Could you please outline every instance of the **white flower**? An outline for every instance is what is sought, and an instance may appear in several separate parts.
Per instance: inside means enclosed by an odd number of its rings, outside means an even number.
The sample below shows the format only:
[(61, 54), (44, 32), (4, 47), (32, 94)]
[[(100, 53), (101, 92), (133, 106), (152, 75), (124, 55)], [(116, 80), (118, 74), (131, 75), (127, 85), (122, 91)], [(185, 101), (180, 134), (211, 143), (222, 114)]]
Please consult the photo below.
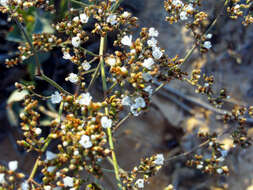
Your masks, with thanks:
[(132, 45), (132, 35), (126, 36), (128, 35), (124, 36), (121, 40), (121, 42), (123, 45), (130, 46)]
[(107, 117), (108, 116), (103, 116), (101, 119), (101, 124), (103, 128), (111, 128), (112, 126), (112, 120)]
[(108, 64), (112, 67), (114, 67), (116, 64), (116, 58), (112, 57), (108, 57), (106, 60), (107, 64)]
[(138, 116), (141, 112), (139, 110), (139, 106), (136, 104), (132, 104), (134, 105), (131, 105), (130, 109), (131, 113), (135, 116)]
[(36, 128), (35, 130), (35, 134), (38, 135), (39, 135), (43, 132), (42, 131), (40, 128)]
[(86, 61), (82, 63), (82, 66), (85, 71), (88, 71), (91, 67), (90, 63)]
[(155, 164), (158, 165), (163, 165), (164, 163), (164, 158), (163, 154), (158, 154), (157, 153), (156, 158), (154, 161)]
[(0, 184), (5, 184), (6, 183), (5, 178), (5, 174), (4, 173), (0, 173)]
[(61, 102), (62, 101), (62, 97), (58, 91), (55, 91), (54, 94), (51, 95), (51, 101), (53, 104), (57, 104)]
[(53, 42), (53, 38), (49, 37), (51, 38), (48, 38), (48, 42), (52, 43)]
[(203, 167), (203, 165), (202, 164), (198, 164), (196, 168), (198, 169), (202, 169)]
[(68, 59), (72, 59), (72, 57), (68, 52), (64, 52), (63, 55), (63, 59), (70, 60)]
[(73, 154), (76, 156), (80, 154), (78, 150), (75, 150)]
[(123, 18), (126, 18), (130, 16), (130, 13), (126, 11), (124, 11), (122, 15)]
[(125, 106), (130, 106), (131, 104), (131, 98), (129, 96), (125, 96), (121, 101), (122, 105)]
[(185, 10), (186, 11), (192, 12), (194, 9), (193, 4), (189, 3), (191, 4), (186, 5)]
[(51, 186), (47, 185), (48, 186), (44, 186), (44, 190), (51, 190), (52, 189)]
[(156, 47), (157, 43), (157, 40), (156, 39), (152, 37), (151, 39), (147, 41), (148, 46), (152, 47)]
[(112, 14), (108, 16), (106, 22), (111, 24), (112, 25), (118, 24), (117, 23), (117, 16), (114, 14)]
[(211, 39), (213, 35), (214, 34), (208, 33), (206, 36), (207, 39)]
[(50, 151), (46, 151), (46, 161), (49, 161), (54, 159), (57, 158), (57, 154), (54, 153)]
[(173, 0), (172, 3), (175, 7), (183, 6), (184, 4), (182, 1), (178, 0)]
[(138, 188), (144, 188), (144, 179), (139, 179), (134, 183), (136, 184)]
[(85, 148), (91, 148), (92, 147), (92, 143), (89, 136), (85, 135), (82, 135), (81, 140), (80, 138), (79, 143)]
[(91, 102), (92, 98), (93, 97), (89, 94), (91, 93), (86, 92), (88, 93), (84, 93), (80, 94), (78, 102), (80, 105), (84, 105), (89, 106)]
[(135, 99), (135, 103), (138, 107), (143, 108), (147, 107), (146, 106), (146, 103), (144, 99), (141, 97), (139, 97)]
[(145, 82), (150, 82), (148, 81), (152, 80), (152, 76), (148, 73), (142, 73), (142, 77)]
[(80, 37), (76, 36), (77, 37), (73, 37), (72, 40), (72, 45), (77, 48), (78, 47), (80, 46), (81, 42), (81, 41)]
[(64, 80), (69, 81), (72, 83), (77, 83), (79, 80), (79, 78), (77, 74), (71, 73), (70, 73), (68, 77)]
[(29, 190), (29, 186), (30, 187), (27, 181), (23, 182), (21, 185), (21, 189), (24, 190)]
[(156, 47), (152, 49), (152, 51), (153, 49), (152, 54), (155, 59), (160, 59), (162, 57), (163, 53), (160, 49), (161, 48)]
[(149, 59), (145, 59), (143, 64), (141, 65), (144, 67), (150, 70), (151, 70), (154, 63), (155, 63), (153, 59), (154, 58), (147, 58)]
[(80, 14), (80, 21), (83, 23), (87, 23), (89, 19), (89, 18), (85, 13), (81, 13), (83, 14)]
[(220, 168), (216, 169), (216, 170), (218, 174), (222, 174), (223, 173), (223, 169), (221, 168)]
[(63, 178), (63, 182), (65, 187), (73, 187), (74, 185), (74, 179), (72, 177), (66, 176), (68, 177)]
[(155, 31), (155, 28), (151, 27), (149, 30), (149, 37), (158, 37), (159, 33), (156, 29)]
[(150, 84), (149, 86), (145, 87), (144, 90), (146, 92), (151, 96), (153, 92), (153, 90)]
[(204, 48), (209, 49), (213, 46), (212, 45), (210, 41), (205, 41), (203, 45)]
[(56, 168), (56, 166), (51, 166), (47, 168), (47, 170), (49, 173), (53, 172)]
[(187, 20), (188, 19), (187, 14), (187, 12), (186, 11), (182, 11), (180, 14), (180, 19), (183, 20)]
[(5, 7), (8, 7), (8, 0), (0, 0), (0, 4)]
[(77, 16), (73, 18), (74, 23), (75, 22), (79, 22), (79, 17)]
[(14, 171), (18, 168), (18, 161), (10, 161), (8, 164), (9, 170)]

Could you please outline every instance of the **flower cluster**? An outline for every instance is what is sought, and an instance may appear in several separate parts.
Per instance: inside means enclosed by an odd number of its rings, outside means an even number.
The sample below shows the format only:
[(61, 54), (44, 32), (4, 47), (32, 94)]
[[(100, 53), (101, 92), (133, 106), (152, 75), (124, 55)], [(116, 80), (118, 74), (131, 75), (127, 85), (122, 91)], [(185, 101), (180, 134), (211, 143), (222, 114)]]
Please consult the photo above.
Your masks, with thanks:
[(128, 188), (126, 189), (134, 189), (134, 187), (140, 188), (144, 188), (145, 183), (147, 183), (149, 178), (155, 175), (161, 168), (164, 163), (164, 158), (163, 154), (158, 154), (144, 159), (143, 158), (138, 166), (134, 167), (130, 173), (122, 173), (121, 176), (123, 184)]

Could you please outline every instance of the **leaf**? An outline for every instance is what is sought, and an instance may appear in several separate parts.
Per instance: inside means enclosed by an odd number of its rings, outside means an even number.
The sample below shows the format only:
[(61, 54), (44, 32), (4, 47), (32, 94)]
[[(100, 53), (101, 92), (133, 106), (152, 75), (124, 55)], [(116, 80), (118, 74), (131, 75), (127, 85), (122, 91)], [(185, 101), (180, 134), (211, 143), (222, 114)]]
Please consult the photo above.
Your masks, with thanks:
[(11, 29), (13, 30), (9, 32), (6, 38), (8, 41), (16, 42), (19, 43), (24, 41), (24, 40), (20, 32), (18, 27), (16, 26), (15, 26)]
[(46, 15), (40, 16), (42, 15), (38, 15), (36, 12), (36, 17), (34, 29), (33, 28), (33, 33), (53, 33), (54, 31), (54, 30), (51, 25), (50, 20), (49, 18), (46, 18)]
[(8, 106), (7, 107), (7, 117), (12, 127), (13, 126), (18, 126), (18, 116), (13, 109), (13, 104), (16, 102), (18, 102), (24, 99), (26, 95), (30, 94), (28, 93), (29, 92), (25, 90), (19, 91), (20, 90), (15, 90), (9, 97), (7, 101)]

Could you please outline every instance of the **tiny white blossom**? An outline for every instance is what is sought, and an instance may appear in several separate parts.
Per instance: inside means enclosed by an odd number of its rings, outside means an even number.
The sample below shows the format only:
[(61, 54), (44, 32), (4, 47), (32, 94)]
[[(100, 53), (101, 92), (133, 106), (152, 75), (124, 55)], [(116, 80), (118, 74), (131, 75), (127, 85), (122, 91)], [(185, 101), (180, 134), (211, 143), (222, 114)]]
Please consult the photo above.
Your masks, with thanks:
[(153, 92), (153, 90), (150, 84), (149, 86), (145, 87), (144, 90), (146, 92), (151, 96)]
[(50, 151), (46, 151), (46, 161), (49, 161), (54, 159), (57, 158), (57, 154), (54, 153)]
[(64, 52), (63, 55), (63, 59), (70, 60), (68, 59), (72, 59), (72, 57), (68, 52)]
[(144, 67), (150, 70), (152, 69), (152, 67), (154, 64), (155, 63), (153, 59), (151, 58), (147, 58), (149, 59), (145, 59), (142, 65)]
[(56, 166), (51, 166), (47, 168), (47, 170), (49, 173), (53, 172), (56, 168)]
[(146, 103), (144, 99), (141, 97), (139, 97), (135, 99), (135, 103), (138, 107), (143, 108), (147, 107), (146, 106)]
[(73, 154), (76, 156), (80, 154), (78, 150), (75, 150)]
[(51, 38), (48, 38), (48, 42), (52, 43), (53, 42), (53, 38), (49, 37)]
[(101, 119), (101, 124), (103, 128), (111, 128), (112, 126), (112, 120), (107, 117), (108, 116), (103, 116)]
[(82, 66), (85, 71), (88, 71), (91, 67), (90, 63), (86, 61), (82, 63)]
[(61, 102), (62, 101), (62, 97), (58, 91), (55, 91), (54, 94), (51, 95), (51, 101), (53, 104), (57, 104)]
[(186, 11), (182, 11), (179, 16), (180, 16), (180, 19), (183, 20), (187, 20), (188, 19), (187, 12)]
[(143, 78), (145, 82), (150, 82), (148, 81), (152, 80), (152, 76), (148, 73), (142, 73), (142, 78)]
[(185, 10), (186, 11), (193, 11), (194, 9), (193, 4), (189, 3), (191, 4), (186, 5)]
[(89, 106), (91, 102), (92, 98), (93, 97), (89, 94), (91, 93), (86, 92), (88, 93), (84, 93), (80, 94), (78, 102), (80, 105), (84, 105)]
[(211, 39), (213, 35), (214, 34), (208, 33), (206, 36), (207, 39)]
[(203, 45), (204, 48), (209, 49), (213, 46), (212, 45), (210, 41), (205, 41)]
[(218, 174), (222, 174), (223, 173), (223, 169), (221, 168), (220, 168), (216, 169), (216, 170)]
[(114, 67), (116, 64), (116, 58), (112, 57), (108, 57), (106, 61), (111, 67)]
[(67, 177), (63, 178), (63, 182), (65, 187), (73, 187), (74, 185), (74, 179), (72, 177), (66, 176)]
[(181, 7), (185, 4), (181, 1), (179, 0), (178, 0), (172, 0), (172, 4), (176, 7), (182, 6)]
[(144, 188), (144, 179), (139, 179), (134, 183), (136, 184), (138, 188)]
[(72, 83), (76, 83), (80, 80), (79, 79), (78, 75), (74, 73), (70, 73), (68, 77), (64, 80), (69, 81)]
[(73, 18), (74, 23), (75, 22), (79, 22), (79, 17), (77, 16)]
[(24, 190), (29, 190), (29, 186), (30, 187), (28, 182), (26, 181), (21, 184), (21, 189)]
[(14, 171), (18, 168), (18, 161), (10, 161), (8, 164), (9, 170)]
[(123, 18), (126, 18), (130, 16), (130, 13), (126, 11), (124, 11), (122, 15)]
[(52, 189), (51, 186), (47, 185), (48, 186), (44, 186), (44, 190), (51, 190)]
[(164, 158), (163, 154), (158, 154), (157, 153), (156, 158), (154, 161), (155, 164), (158, 165), (163, 165), (164, 163)]
[(130, 46), (132, 45), (132, 35), (126, 36), (128, 35), (124, 36), (121, 40), (121, 42), (123, 45)]
[(162, 57), (163, 53), (160, 49), (161, 48), (156, 47), (152, 49), (152, 54), (155, 59), (160, 59)]
[(84, 14), (86, 13), (81, 13), (83, 14), (80, 14), (80, 21), (83, 23), (87, 23), (89, 19), (88, 15)]
[(155, 28), (151, 27), (149, 30), (149, 37), (158, 37), (159, 33)]
[(42, 132), (41, 128), (36, 128), (35, 130), (35, 134), (38, 135), (40, 135)]
[(112, 25), (118, 24), (117, 23), (117, 16), (114, 14), (112, 14), (108, 16), (106, 22), (111, 24)]
[(6, 183), (5, 178), (5, 174), (4, 173), (0, 173), (0, 184), (5, 184)]
[(152, 47), (156, 47), (157, 43), (157, 40), (156, 39), (152, 37), (151, 39), (147, 41), (148, 46)]
[(77, 37), (73, 37), (72, 40), (72, 45), (77, 48), (78, 47), (80, 46), (81, 42), (81, 41), (80, 37), (76, 36)]
[(0, 4), (5, 7), (8, 7), (8, 0), (0, 0)]
[(79, 143), (85, 148), (91, 148), (92, 147), (92, 143), (89, 136), (85, 135), (82, 135), (81, 140), (80, 138)]
[(139, 110), (139, 106), (136, 104), (132, 104), (134, 105), (131, 105), (130, 109), (131, 113), (135, 116), (137, 116), (142, 112), (140, 111)]
[(198, 169), (202, 169), (203, 167), (203, 165), (202, 164), (198, 164), (196, 168)]
[(122, 105), (126, 106), (130, 106), (131, 104), (131, 98), (129, 96), (125, 96), (121, 101)]

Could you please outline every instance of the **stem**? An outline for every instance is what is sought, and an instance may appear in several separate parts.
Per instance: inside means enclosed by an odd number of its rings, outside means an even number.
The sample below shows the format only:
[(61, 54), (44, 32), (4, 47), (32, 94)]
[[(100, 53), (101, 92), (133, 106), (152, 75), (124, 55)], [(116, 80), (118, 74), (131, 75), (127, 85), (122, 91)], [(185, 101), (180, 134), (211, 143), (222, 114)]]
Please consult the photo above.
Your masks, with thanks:
[(62, 87), (53, 80), (46, 76), (47, 75), (42, 74), (39, 76), (37, 76), (37, 78), (43, 80), (47, 82), (53, 86), (61, 92), (66, 94), (71, 95), (71, 93), (70, 93), (62, 88)]
[(99, 54), (100, 58), (100, 62), (101, 76), (103, 88), (104, 94), (105, 94), (107, 90), (106, 77), (105, 73), (104, 58), (103, 59), (105, 44), (105, 38), (107, 37), (101, 37), (100, 42)]
[(90, 5), (82, 2), (80, 2), (76, 0), (69, 0), (72, 2), (82, 6), (85, 7), (89, 6)]
[[(28, 181), (32, 181), (36, 173), (39, 166), (39, 162), (40, 162), (41, 155), (39, 156), (37, 157), (39, 158), (37, 158), (32, 170), (30, 175), (28, 179)], [(46, 150), (50, 143), (51, 143), (52, 139), (48, 137), (46, 140), (46, 141), (41, 150), (40, 154), (43, 154)], [(61, 120), (63, 109), (63, 102), (61, 102), (59, 110), (58, 118), (57, 119), (60, 124)]]
[[(120, 190), (122, 190), (122, 187), (119, 174), (119, 167), (117, 161), (116, 155), (114, 150), (114, 146), (112, 136), (111, 128), (107, 128), (107, 132), (109, 141), (109, 145), (112, 152), (112, 158), (114, 170), (115, 176), (117, 181), (117, 185)], [(105, 108), (105, 112), (107, 116), (108, 114), (108, 108)]]
[(124, 0), (118, 0), (114, 6), (113, 5), (112, 12), (113, 12), (118, 8), (123, 1)]
[(29, 37), (28, 33), (21, 23), (20, 23), (16, 17), (14, 17), (14, 20), (25, 37), (26, 40), (30, 46), (34, 55), (35, 59), (35, 61), (37, 68), (35, 72), (35, 76), (37, 76), (38, 74), (38, 76), (43, 74), (43, 71), (42, 71), (38, 56), (37, 52), (32, 43), (31, 39)]

